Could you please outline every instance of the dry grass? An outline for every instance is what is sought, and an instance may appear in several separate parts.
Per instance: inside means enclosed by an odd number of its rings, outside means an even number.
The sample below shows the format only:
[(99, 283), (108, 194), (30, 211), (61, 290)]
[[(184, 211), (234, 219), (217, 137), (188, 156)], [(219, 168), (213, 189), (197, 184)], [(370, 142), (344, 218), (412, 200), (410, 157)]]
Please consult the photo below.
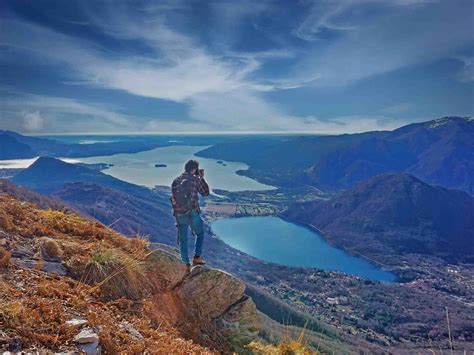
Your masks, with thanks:
[(130, 256), (117, 249), (107, 249), (93, 254), (89, 262), (85, 267), (81, 281), (99, 287), (105, 298), (110, 299), (115, 299), (123, 297), (134, 299), (138, 299), (144, 296), (150, 289), (143, 262), (133, 256)]
[(263, 344), (257, 341), (253, 341), (247, 346), (253, 353), (265, 355), (303, 355), (318, 354), (307, 347), (307, 346), (296, 341), (291, 341), (282, 343), (277, 345), (267, 344)]
[(2, 247), (0, 247), (0, 268), (4, 268), (9, 264), (12, 253), (6, 250)]
[[(32, 204), (21, 202), (11, 197), (0, 194), (0, 213), (8, 217), (4, 219), (12, 222), (6, 235), (9, 247), (21, 250), (37, 250), (39, 238), (44, 242), (43, 237), (47, 235), (49, 240), (45, 244), (45, 251), (49, 256), (58, 255), (55, 244), (61, 252), (61, 260), (72, 271), (76, 279), (51, 274), (35, 269), (21, 269), (14, 264), (1, 271), (0, 286), (1, 293), (0, 312), (0, 328), (8, 339), (18, 339), (24, 351), (33, 350), (41, 353), (77, 351), (73, 339), (79, 330), (75, 327), (67, 326), (65, 322), (73, 318), (88, 319), (88, 326), (98, 326), (101, 346), (104, 354), (128, 353), (142, 353), (145, 349), (149, 353), (207, 353), (207, 349), (188, 340), (184, 340), (177, 329), (172, 326), (170, 319), (159, 310), (147, 294), (143, 294), (147, 281), (142, 262), (148, 254), (147, 241), (141, 238), (128, 239), (99, 223), (85, 220), (75, 215), (60, 212), (40, 210)], [(125, 321), (133, 326), (144, 338), (139, 340), (118, 326)], [(0, 247), (0, 265), (7, 265), (11, 253)], [(118, 297), (129, 297), (115, 300), (110, 300)]]
[(40, 251), (43, 258), (50, 259), (59, 259), (62, 255), (62, 251), (58, 243), (58, 242), (53, 239), (46, 237), (44, 237), (39, 239), (40, 245)]
[(37, 261), (34, 268), (36, 270), (41, 270), (39, 271), (43, 270), (45, 266), (45, 262), (43, 258), (41, 256)]
[(6, 231), (10, 231), (14, 229), (14, 226), (11, 217), (4, 212), (0, 212), (0, 228)]
[(250, 343), (247, 347), (253, 352), (257, 354), (268, 355), (308, 355), (317, 354), (317, 352), (313, 351), (308, 345), (305, 339), (304, 328), (300, 333), (295, 339), (291, 339), (287, 334), (284, 339), (281, 343), (276, 345), (270, 344), (264, 344), (258, 341), (254, 341)]

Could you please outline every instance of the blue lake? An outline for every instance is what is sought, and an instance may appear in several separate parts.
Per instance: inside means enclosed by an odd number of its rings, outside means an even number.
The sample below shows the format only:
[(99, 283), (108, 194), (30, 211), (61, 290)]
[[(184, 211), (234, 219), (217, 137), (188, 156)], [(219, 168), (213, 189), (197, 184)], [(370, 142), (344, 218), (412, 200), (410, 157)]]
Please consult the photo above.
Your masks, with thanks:
[[(103, 171), (105, 173), (128, 182), (149, 187), (157, 185), (163, 185), (170, 186), (173, 179), (183, 171), (185, 162), (190, 159), (197, 159), (200, 163), (200, 167), (205, 169), (206, 173), (206, 179), (212, 189), (222, 189), (230, 191), (259, 190), (265, 190), (274, 189), (274, 187), (262, 184), (252, 179), (236, 174), (236, 170), (245, 170), (249, 168), (246, 164), (237, 162), (224, 162), (219, 165), (218, 160), (199, 157), (194, 156), (195, 153), (207, 147), (205, 146), (168, 146), (131, 154), (118, 154), (110, 156), (100, 156), (84, 158), (74, 158), (78, 161), (86, 163), (107, 163), (115, 165)], [(155, 164), (165, 164), (166, 167), (155, 167)]]
[(327, 243), (320, 235), (305, 227), (288, 222), (277, 217), (267, 216), (233, 218), (218, 220), (211, 224), (212, 231), (224, 242), (233, 247), (252, 256), (265, 261), (291, 266), (309, 267), (342, 272), (373, 280), (393, 283), (396, 279), (395, 275), (380, 268), (360, 258), (348, 254), (342, 250), (334, 247)]

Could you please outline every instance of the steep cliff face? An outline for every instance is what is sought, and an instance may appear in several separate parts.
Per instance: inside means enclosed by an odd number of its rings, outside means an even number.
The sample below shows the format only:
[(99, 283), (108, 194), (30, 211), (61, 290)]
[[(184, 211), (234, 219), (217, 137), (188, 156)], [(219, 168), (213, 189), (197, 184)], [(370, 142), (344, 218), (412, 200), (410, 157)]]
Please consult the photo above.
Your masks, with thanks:
[(7, 194), (0, 194), (0, 288), (2, 292), (2, 302), (0, 306), (0, 351), (24, 351), (35, 349), (54, 351), (85, 351), (91, 353), (101, 351), (105, 353), (154, 351), (170, 353), (186, 353), (212, 350), (225, 351), (240, 351), (258, 335), (259, 319), (253, 301), (244, 294), (245, 286), (240, 280), (225, 272), (204, 267), (197, 267), (188, 272), (173, 250), (165, 246), (155, 245), (153, 252), (144, 240), (126, 238), (99, 223), (84, 219), (75, 215), (52, 210), (43, 210), (30, 203), (22, 202)]

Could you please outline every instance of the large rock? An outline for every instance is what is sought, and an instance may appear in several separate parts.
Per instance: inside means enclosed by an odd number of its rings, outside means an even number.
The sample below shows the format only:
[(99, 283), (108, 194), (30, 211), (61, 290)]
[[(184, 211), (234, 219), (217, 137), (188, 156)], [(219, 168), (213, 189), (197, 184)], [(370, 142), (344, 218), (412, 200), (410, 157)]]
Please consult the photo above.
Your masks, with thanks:
[(12, 263), (16, 265), (21, 268), (27, 269), (33, 269), (38, 268), (41, 264), (41, 270), (50, 273), (54, 273), (61, 276), (64, 276), (68, 274), (68, 271), (64, 265), (60, 262), (54, 262), (34, 260), (30, 259), (16, 258), (12, 258)]
[(218, 270), (202, 266), (196, 266), (188, 273), (185, 265), (181, 263), (176, 253), (167, 249), (165, 250), (156, 250), (147, 258), (147, 268), (150, 274), (149, 279), (158, 286), (155, 290), (155, 298), (156, 306), (162, 312), (175, 314), (171, 317), (186, 336), (187, 336), (202, 344), (221, 351), (243, 351), (245, 346), (258, 336), (260, 321), (255, 305), (251, 298), (245, 295), (245, 284), (231, 274)]
[(165, 290), (174, 288), (178, 283), (182, 281), (187, 272), (187, 268), (177, 257), (170, 252), (161, 250), (155, 250), (145, 259), (150, 281), (160, 290)]
[(191, 273), (175, 291), (179, 298), (186, 304), (188, 308), (194, 308), (199, 310), (201, 317), (210, 318), (215, 318), (223, 314), (226, 310), (243, 296), (245, 291), (245, 285), (240, 280), (225, 272), (200, 266), (193, 268)]
[(233, 350), (239, 353), (244, 352), (246, 345), (257, 338), (261, 325), (259, 316), (255, 304), (252, 299), (247, 296), (243, 296), (238, 302), (233, 305), (223, 314), (215, 320), (218, 329), (221, 329), (222, 333), (226, 336), (230, 343)]

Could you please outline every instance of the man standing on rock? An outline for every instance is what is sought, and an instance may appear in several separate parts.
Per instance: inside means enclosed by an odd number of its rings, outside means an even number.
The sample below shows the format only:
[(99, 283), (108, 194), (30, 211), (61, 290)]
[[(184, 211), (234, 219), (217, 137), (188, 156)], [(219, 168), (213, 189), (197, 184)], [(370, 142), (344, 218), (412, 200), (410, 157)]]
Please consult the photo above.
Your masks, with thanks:
[(199, 194), (205, 196), (209, 196), (209, 187), (204, 178), (204, 169), (199, 169), (199, 163), (195, 160), (189, 160), (185, 165), (184, 169), (185, 171), (174, 180), (171, 187), (172, 192), (171, 201), (173, 208), (173, 213), (176, 219), (178, 231), (178, 241), (180, 248), (181, 260), (189, 267), (191, 266), (188, 254), (188, 229), (191, 228), (196, 237), (194, 256), (192, 261), (194, 265), (202, 265), (207, 262), (201, 257), (204, 237), (204, 229), (203, 222), (200, 215), (199, 200)]

